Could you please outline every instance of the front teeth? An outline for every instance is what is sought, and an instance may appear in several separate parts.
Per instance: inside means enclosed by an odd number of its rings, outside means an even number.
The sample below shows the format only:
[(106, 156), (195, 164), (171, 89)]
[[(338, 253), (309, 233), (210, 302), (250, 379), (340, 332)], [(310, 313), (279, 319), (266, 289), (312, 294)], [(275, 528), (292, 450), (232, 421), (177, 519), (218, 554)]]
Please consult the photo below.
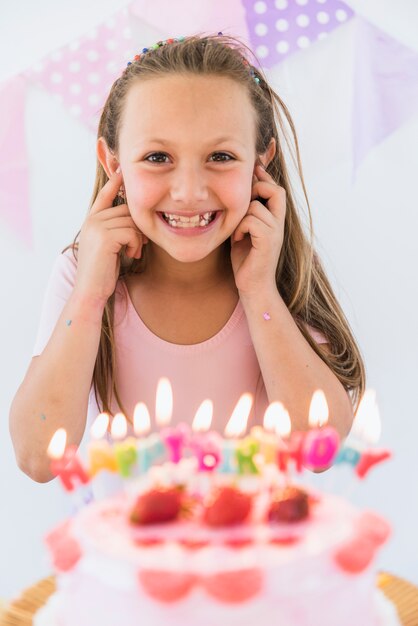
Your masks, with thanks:
[(180, 228), (187, 225), (198, 226), (205, 226), (209, 224), (210, 219), (216, 212), (207, 212), (201, 216), (197, 215), (190, 218), (183, 216), (178, 216), (174, 214), (163, 213), (163, 215), (171, 226), (177, 227), (181, 224)]

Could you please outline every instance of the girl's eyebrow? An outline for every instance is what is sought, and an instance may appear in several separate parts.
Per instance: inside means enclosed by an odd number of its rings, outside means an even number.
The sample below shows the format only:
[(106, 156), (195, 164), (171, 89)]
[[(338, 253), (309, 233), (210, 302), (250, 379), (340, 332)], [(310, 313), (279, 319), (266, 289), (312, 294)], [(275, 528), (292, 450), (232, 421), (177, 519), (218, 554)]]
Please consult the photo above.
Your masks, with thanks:
[[(215, 138), (207, 142), (206, 141), (207, 145), (211, 145), (216, 144), (228, 142), (230, 141), (238, 143), (244, 146), (246, 145), (238, 139), (234, 137), (230, 136), (223, 136), (218, 138)], [(163, 145), (171, 145), (171, 142), (167, 140), (158, 138), (148, 138), (150, 139), (145, 139), (138, 144), (139, 146), (143, 143), (159, 143)]]

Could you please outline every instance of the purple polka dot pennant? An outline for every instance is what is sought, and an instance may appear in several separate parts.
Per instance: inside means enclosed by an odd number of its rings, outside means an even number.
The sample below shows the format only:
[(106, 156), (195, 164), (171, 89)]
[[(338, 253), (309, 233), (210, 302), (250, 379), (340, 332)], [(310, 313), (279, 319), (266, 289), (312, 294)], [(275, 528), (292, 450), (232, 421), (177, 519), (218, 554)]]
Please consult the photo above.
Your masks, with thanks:
[(262, 66), (266, 68), (270, 68), (283, 60), (289, 55), (307, 48), (316, 41), (324, 38), (332, 31), (355, 15), (351, 8), (340, 0), (241, 0), (245, 11), (251, 46)]

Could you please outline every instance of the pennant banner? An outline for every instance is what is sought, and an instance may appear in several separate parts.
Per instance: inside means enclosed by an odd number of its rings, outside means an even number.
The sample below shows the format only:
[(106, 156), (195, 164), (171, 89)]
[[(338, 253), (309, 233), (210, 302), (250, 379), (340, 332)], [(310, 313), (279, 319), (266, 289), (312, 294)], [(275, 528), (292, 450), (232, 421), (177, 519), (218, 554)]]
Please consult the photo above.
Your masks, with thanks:
[(96, 132), (101, 111), (112, 84), (121, 75), (128, 61), (132, 59), (135, 53), (133, 49), (129, 11), (125, 7), (81, 38), (60, 49), (53, 52), (40, 63), (24, 73), (28, 80), (40, 85), (64, 105), (72, 115), (94, 132)]
[(248, 26), (252, 48), (264, 67), (269, 68), (284, 60), (287, 56), (306, 48), (316, 41), (322, 39), (335, 29), (354, 15), (352, 9), (339, 0), (267, 0), (263, 1), (255, 0), (243, 0), (243, 4), (246, 10)]
[[(32, 240), (28, 180), (28, 167), (24, 127), (24, 118), (27, 89), (32, 82), (40, 85), (64, 106), (82, 124), (96, 133), (101, 111), (112, 84), (136, 54), (158, 40), (193, 33), (215, 33), (221, 31), (240, 38), (253, 49), (263, 67), (272, 68), (293, 53), (304, 50), (353, 17), (354, 13), (343, 1), (335, 0), (231, 0), (227, 3), (221, 0), (201, 4), (191, 0), (183, 0), (181, 13), (173, 0), (159, 0), (151, 3), (146, 0), (134, 0), (131, 4), (119, 11), (82, 37), (54, 51), (39, 63), (0, 86), (0, 120), (6, 121), (0, 128), (0, 141), (3, 157), (0, 167), (0, 215), (29, 246)], [(361, 18), (356, 16), (356, 32), (352, 115), (353, 163), (354, 172), (369, 150), (417, 112), (418, 103), (418, 54), (406, 47)]]
[(0, 151), (2, 155), (0, 162), (0, 216), (20, 237), (27, 245), (32, 246), (32, 231), (29, 196), (29, 176), (24, 123), (25, 119), (25, 113), (27, 82), (22, 76), (17, 76), (0, 85), (0, 119), (7, 122), (0, 124)]
[(402, 125), (413, 115), (418, 113), (418, 53), (405, 46), (362, 18), (357, 18), (356, 29), (352, 119), (353, 181), (360, 163), (371, 149)]

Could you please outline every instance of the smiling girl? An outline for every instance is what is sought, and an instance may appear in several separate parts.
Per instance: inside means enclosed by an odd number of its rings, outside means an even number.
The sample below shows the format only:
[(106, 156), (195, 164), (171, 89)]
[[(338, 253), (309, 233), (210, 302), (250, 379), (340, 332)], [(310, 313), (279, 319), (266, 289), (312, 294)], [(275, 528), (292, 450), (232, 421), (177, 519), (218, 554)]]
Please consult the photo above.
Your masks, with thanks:
[(203, 400), (211, 398), (214, 410), (213, 428), (222, 432), (241, 394), (250, 392), (253, 400), (249, 424), (261, 423), (268, 404), (278, 399), (287, 407), (295, 430), (307, 430), (309, 405), (315, 389), (322, 388), (327, 398), (331, 423), (344, 439), (365, 386), (364, 366), (356, 342), (312, 245), (312, 235), (303, 232), (284, 154), (289, 142), (286, 125), (292, 130), (299, 173), (305, 193), (296, 135), (287, 109), (262, 73), (245, 57), (252, 52), (235, 38), (219, 35), (193, 36), (159, 42), (136, 57), (113, 84), (100, 118), (97, 145), (97, 173), (90, 210), (74, 242), (57, 257), (46, 293), (33, 358), (11, 406), (10, 427), (18, 464), (37, 482), (52, 479), (45, 451), (52, 436), (59, 426), (67, 429), (68, 443), (79, 445), (86, 427), (100, 411), (123, 411), (131, 423), (136, 402), (143, 401), (153, 415), (158, 380), (165, 375), (172, 384), (174, 401), (172, 423), (191, 421)]

